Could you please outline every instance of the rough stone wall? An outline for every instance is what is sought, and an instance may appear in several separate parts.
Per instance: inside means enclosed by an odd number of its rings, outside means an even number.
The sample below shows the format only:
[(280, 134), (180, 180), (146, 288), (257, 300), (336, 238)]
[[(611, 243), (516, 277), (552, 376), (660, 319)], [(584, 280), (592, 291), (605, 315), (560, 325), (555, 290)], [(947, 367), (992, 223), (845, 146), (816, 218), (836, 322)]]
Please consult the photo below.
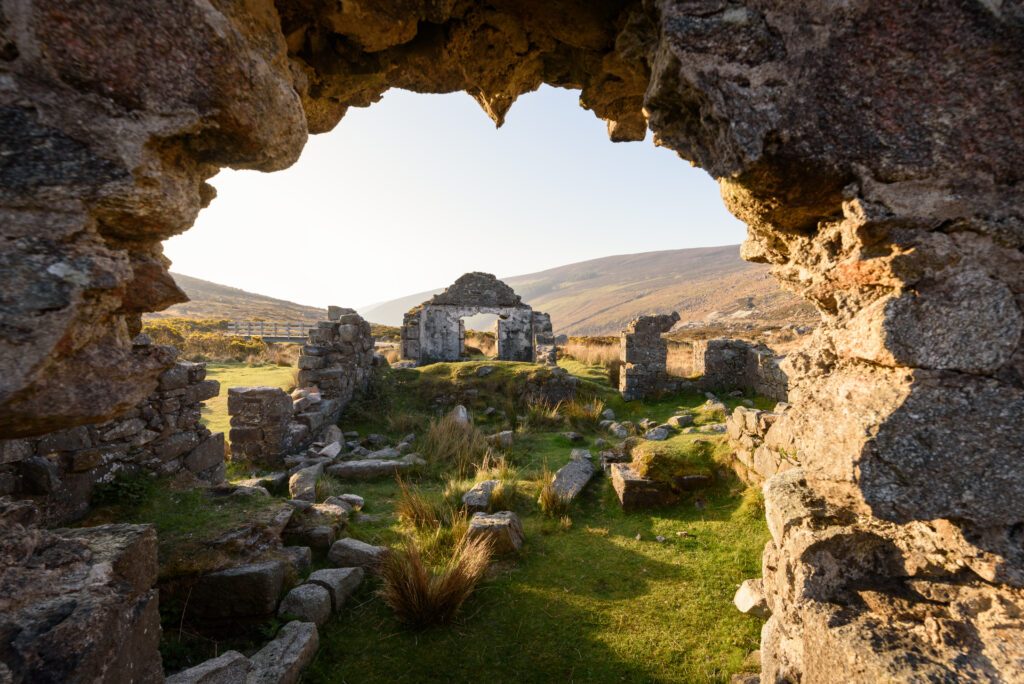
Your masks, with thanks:
[(40, 513), (32, 503), (0, 496), (0, 626), (0, 682), (164, 682), (159, 645), (161, 630), (156, 583), (158, 573), (156, 531), (149, 525), (109, 525), (76, 529), (42, 529)]
[(467, 91), (498, 124), (518, 95), (544, 84), (582, 88), (581, 103), (607, 121), (612, 140), (640, 139), (650, 127), (657, 141), (715, 176), (727, 207), (749, 226), (743, 257), (772, 264), (775, 277), (817, 305), (823, 321), (802, 351), (787, 357), (791, 407), (769, 431), (784, 434), (799, 465), (765, 483), (771, 541), (764, 556), (764, 586), (773, 612), (762, 638), (763, 678), (808, 681), (901, 679), (1014, 678), (1019, 668), (1024, 567), (1018, 535), (1024, 520), (1024, 471), (1014, 457), (1024, 442), (1024, 183), (1024, 11), (1019, 2), (916, 3), (903, 0), (682, 2), (430, 3), (186, 2), (3, 0), (0, 4), (0, 232), (0, 271), (5, 279), (0, 309), (0, 436), (24, 437), (113, 418), (148, 397), (170, 360), (131, 344), (142, 313), (182, 300), (160, 251), (160, 241), (187, 228), (215, 193), (205, 182), (222, 166), (275, 170), (294, 162), (309, 132), (329, 131), (351, 106), (367, 106), (392, 86), (425, 92)]
[(750, 484), (759, 485), (776, 474), (799, 465), (786, 449), (793, 445), (779, 443), (777, 436), (771, 433), (771, 428), (787, 408), (787, 404), (779, 403), (773, 411), (766, 411), (743, 407), (737, 407), (729, 417), (726, 423), (728, 439), (734, 456), (733, 468), (742, 479)]
[(550, 315), (542, 312), (533, 312), (532, 325), (534, 344), (534, 358), (537, 363), (548, 365), (557, 365), (557, 348)]
[(205, 379), (206, 364), (179, 361), (159, 376), (157, 390), (136, 407), (111, 421), (61, 430), (38, 437), (0, 441), (0, 494), (36, 500), (46, 521), (51, 524), (75, 519), (87, 513), (95, 486), (111, 481), (119, 473), (130, 474), (151, 473), (158, 476), (170, 476), (184, 473), (209, 482), (221, 482), (224, 477), (224, 433), (212, 433), (199, 422), (202, 402), (219, 394), (219, 382)]
[(750, 390), (762, 396), (784, 401), (788, 398), (788, 377), (781, 364), (784, 357), (779, 357), (767, 346), (760, 344), (756, 345), (742, 340), (724, 338), (693, 342), (693, 372), (702, 376), (700, 385), (708, 391)]
[(620, 383), (619, 390), (624, 399), (629, 400), (640, 399), (669, 389), (670, 380), (666, 370), (667, 358), (667, 345), (660, 335), (669, 331), (680, 318), (676, 311), (669, 315), (642, 316), (633, 320), (621, 334), (620, 343), (620, 358), (623, 364), (620, 373)]
[(328, 319), (310, 330), (298, 361), (298, 380), (300, 387), (290, 396), (281, 389), (273, 387), (244, 387), (228, 388), (228, 407), (231, 423), (230, 435), (232, 458), (261, 464), (271, 468), (280, 466), (285, 455), (298, 451), (313, 442), (326, 427), (337, 424), (343, 410), (357, 392), (366, 388), (373, 371), (375, 342), (369, 323), (351, 309), (332, 306), (328, 310)]
[(464, 317), (484, 313), (496, 314), (499, 318), (496, 325), (497, 359), (515, 361), (533, 361), (535, 356), (533, 318), (533, 312), (511, 288), (490, 274), (474, 272), (463, 275), (443, 292), (406, 313), (402, 325), (402, 358), (426, 363), (440, 361), (456, 361), (462, 358), (465, 342)]

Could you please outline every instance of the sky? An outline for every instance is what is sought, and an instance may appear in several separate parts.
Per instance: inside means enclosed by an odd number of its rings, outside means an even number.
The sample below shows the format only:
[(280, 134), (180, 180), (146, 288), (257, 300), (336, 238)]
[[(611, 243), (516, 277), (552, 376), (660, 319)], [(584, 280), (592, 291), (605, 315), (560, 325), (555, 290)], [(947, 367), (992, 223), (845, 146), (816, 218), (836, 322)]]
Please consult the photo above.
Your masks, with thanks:
[(485, 271), (505, 278), (603, 256), (670, 249), (737, 244), (745, 237), (745, 226), (724, 209), (716, 184), (706, 173), (650, 141), (611, 144), (602, 121), (578, 106), (578, 92), (547, 87), (519, 98), (498, 130), (467, 94), (429, 95), (393, 90), (369, 108), (352, 108), (332, 132), (310, 137), (299, 161), (288, 169), (270, 174), (225, 169), (211, 180), (219, 195), (189, 231), (164, 242), (172, 271), (303, 304), (360, 307), (448, 285), (466, 271)]

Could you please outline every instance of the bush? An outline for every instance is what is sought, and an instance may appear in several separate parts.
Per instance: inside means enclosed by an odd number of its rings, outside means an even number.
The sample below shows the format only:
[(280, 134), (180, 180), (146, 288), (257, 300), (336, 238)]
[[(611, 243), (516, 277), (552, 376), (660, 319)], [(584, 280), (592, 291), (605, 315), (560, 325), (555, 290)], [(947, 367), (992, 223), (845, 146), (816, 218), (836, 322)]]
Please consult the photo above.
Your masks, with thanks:
[(486, 573), (492, 553), (489, 542), (483, 538), (468, 540), (464, 537), (451, 555), (438, 569), (430, 568), (424, 561), (419, 549), (412, 540), (407, 540), (403, 548), (394, 550), (386, 557), (380, 568), (381, 586), (379, 595), (401, 622), (412, 628), (421, 629), (432, 625), (449, 623)]

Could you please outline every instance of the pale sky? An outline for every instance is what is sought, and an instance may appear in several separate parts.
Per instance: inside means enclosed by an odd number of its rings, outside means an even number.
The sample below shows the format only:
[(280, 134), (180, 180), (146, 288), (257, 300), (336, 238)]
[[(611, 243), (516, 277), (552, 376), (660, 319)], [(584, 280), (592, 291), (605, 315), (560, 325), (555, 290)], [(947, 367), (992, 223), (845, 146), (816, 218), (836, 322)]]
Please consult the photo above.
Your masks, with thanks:
[(225, 170), (211, 180), (219, 194), (188, 232), (164, 242), (173, 271), (266, 295), (315, 306), (337, 305), (358, 307), (448, 285), (466, 271), (486, 271), (503, 278), (608, 255), (740, 243), (746, 227), (724, 209), (716, 184), (707, 174), (650, 141), (612, 144), (607, 138), (604, 123), (578, 106), (578, 92), (546, 87), (520, 98), (499, 130), (467, 94), (425, 95), (393, 90), (370, 108), (352, 109), (332, 132), (310, 138), (298, 163), (277, 173)]

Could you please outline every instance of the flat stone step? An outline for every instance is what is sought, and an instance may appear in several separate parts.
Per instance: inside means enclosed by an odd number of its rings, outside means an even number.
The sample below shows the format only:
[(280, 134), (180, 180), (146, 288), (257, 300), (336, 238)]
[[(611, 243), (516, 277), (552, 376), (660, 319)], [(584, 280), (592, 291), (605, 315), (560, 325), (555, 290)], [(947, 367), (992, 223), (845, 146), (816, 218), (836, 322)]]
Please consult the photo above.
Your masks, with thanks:
[(424, 465), (425, 461), (414, 454), (399, 459), (391, 460), (365, 459), (342, 462), (328, 467), (325, 472), (334, 477), (344, 480), (361, 480), (390, 477), (419, 465)]
[(588, 452), (582, 450), (586, 457), (574, 450), (573, 458), (564, 466), (557, 471), (552, 480), (553, 487), (560, 497), (568, 501), (575, 499), (582, 491), (595, 474), (597, 470)]

